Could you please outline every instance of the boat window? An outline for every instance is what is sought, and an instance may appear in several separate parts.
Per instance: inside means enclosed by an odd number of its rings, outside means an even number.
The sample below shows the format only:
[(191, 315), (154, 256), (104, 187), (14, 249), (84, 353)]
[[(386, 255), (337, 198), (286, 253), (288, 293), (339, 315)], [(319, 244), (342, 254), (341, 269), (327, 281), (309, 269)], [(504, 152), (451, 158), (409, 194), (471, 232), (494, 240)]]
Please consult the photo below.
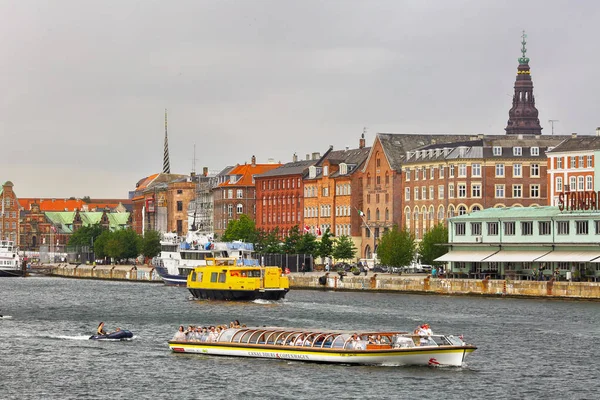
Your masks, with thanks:
[(450, 343), (452, 345), (460, 346), (464, 345), (463, 341), (459, 338), (451, 335), (452, 336), (447, 336), (446, 338)]
[(191, 276), (191, 280), (194, 281), (196, 281), (196, 273), (194, 272), (192, 272)]
[[(447, 345), (451, 345), (451, 344), (445, 337), (441, 336), (432, 336), (431, 338), (438, 346)], [(431, 342), (430, 340), (430, 344), (432, 344)]]
[(264, 331), (255, 331), (250, 337), (248, 343), (256, 344), (256, 343), (260, 341), (259, 338), (263, 335)]
[(297, 333), (293, 332), (290, 332), (284, 339), (284, 343), (282, 344), (286, 345), (291, 343), (292, 345)]
[(248, 343), (248, 341), (251, 336), (255, 331), (253, 330), (249, 331), (248, 331), (243, 334), (239, 341), (241, 343)]
[(241, 342), (241, 340), (240, 340), (248, 330), (246, 329), (242, 330), (238, 330), (234, 335), (231, 340), (233, 342)]
[(331, 347), (334, 337), (335, 336), (330, 334), (325, 337), (321, 346), (321, 347), (326, 348), (327, 348)]
[(343, 348), (346, 341), (346, 340), (350, 338), (350, 335), (346, 334), (342, 334), (335, 337), (335, 338), (332, 343), (331, 347), (334, 348)]
[(216, 272), (212, 272), (211, 275), (211, 283), (216, 283), (218, 278), (218, 273)]
[(278, 332), (276, 331), (269, 333), (266, 338), (266, 344), (272, 345), (275, 344), (275, 339), (277, 338), (278, 334)]
[(226, 273), (219, 273), (219, 283), (225, 283), (226, 281)]
[(286, 338), (287, 334), (286, 332), (282, 332), (276, 337), (275, 342), (275, 344), (278, 345), (282, 345), (285, 343), (284, 340)]
[(202, 282), (203, 278), (203, 272), (198, 272), (197, 275), (197, 277), (196, 281), (198, 282)]
[(237, 330), (229, 328), (230, 329), (223, 330), (220, 336), (220, 341), (228, 342), (232, 341), (234, 334), (238, 332)]

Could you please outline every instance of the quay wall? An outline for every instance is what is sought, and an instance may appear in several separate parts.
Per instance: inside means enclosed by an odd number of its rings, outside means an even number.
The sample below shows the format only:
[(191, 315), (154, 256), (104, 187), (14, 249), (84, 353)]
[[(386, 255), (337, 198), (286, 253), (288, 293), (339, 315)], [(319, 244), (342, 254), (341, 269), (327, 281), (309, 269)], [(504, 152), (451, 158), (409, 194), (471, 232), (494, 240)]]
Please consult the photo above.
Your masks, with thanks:
[[(600, 300), (600, 282), (580, 282), (548, 281), (454, 279), (432, 278), (428, 276), (400, 276), (384, 274), (373, 274), (366, 276), (345, 276), (341, 280), (338, 274), (328, 274), (324, 284), (319, 283), (324, 274), (315, 272), (304, 274), (295, 273), (289, 275), (290, 289), (390, 292), (397, 292), (427, 294), (499, 296), (568, 299), (579, 299)], [(70, 278), (115, 280), (162, 283), (162, 279), (152, 267), (127, 265), (103, 266), (60, 264), (49, 267), (49, 275)]]
[(549, 298), (565, 299), (566, 298), (579, 299), (600, 300), (600, 282), (581, 282), (504, 280), (448, 279), (425, 277), (406, 277), (374, 274), (370, 276), (346, 276), (342, 279), (337, 275), (328, 275), (324, 284), (319, 282), (319, 276), (292, 274), (290, 278), (290, 288), (301, 289), (352, 291), (398, 292), (411, 293), (453, 295), (470, 295)]

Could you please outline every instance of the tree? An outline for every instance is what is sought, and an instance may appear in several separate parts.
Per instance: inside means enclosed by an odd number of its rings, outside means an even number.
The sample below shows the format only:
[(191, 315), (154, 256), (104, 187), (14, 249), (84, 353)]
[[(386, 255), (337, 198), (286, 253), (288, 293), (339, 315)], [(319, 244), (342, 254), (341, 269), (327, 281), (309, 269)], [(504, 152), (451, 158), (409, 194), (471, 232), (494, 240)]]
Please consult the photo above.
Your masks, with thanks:
[(69, 239), (68, 245), (72, 246), (87, 246), (94, 247), (96, 239), (106, 230), (98, 224), (83, 226), (73, 233)]
[(160, 232), (153, 230), (149, 230), (151, 231), (146, 231), (142, 239), (141, 243), (141, 252), (145, 257), (152, 258), (160, 254), (161, 249), (160, 240)]
[(107, 257), (108, 257), (108, 255), (106, 251), (106, 245), (108, 241), (111, 236), (111, 232), (107, 230), (104, 230), (100, 236), (98, 236), (94, 242), (94, 251), (96, 258), (103, 259)]
[(339, 236), (341, 237), (336, 238), (335, 243), (332, 254), (335, 259), (340, 259), (344, 260), (349, 259), (354, 259), (357, 249), (354, 244), (351, 238), (345, 235)]
[(407, 229), (399, 230), (396, 224), (392, 229), (384, 233), (380, 240), (377, 250), (378, 257), (383, 265), (395, 267), (400, 267), (408, 265), (413, 261), (416, 251), (416, 246), (414, 237)]
[(316, 255), (319, 251), (319, 244), (316, 239), (315, 235), (308, 233), (304, 233), (306, 234), (301, 235), (300, 239), (297, 243), (296, 249), (296, 253)]
[(120, 245), (122, 252), (117, 258), (122, 259), (136, 258), (140, 254), (141, 244), (141, 238), (133, 229), (129, 228), (130, 229), (118, 230), (113, 232)]
[(435, 262), (434, 260), (448, 252), (448, 247), (443, 245), (448, 243), (448, 229), (442, 224), (438, 224), (424, 235), (419, 247), (419, 252), (422, 263), (432, 265), (443, 265), (443, 262)]
[(83, 202), (86, 203), (90, 203), (91, 201), (90, 196), (84, 196), (82, 199)]
[(251, 218), (244, 214), (239, 217), (239, 219), (230, 221), (227, 228), (222, 237), (222, 241), (226, 242), (236, 240), (242, 240), (251, 243), (257, 243), (257, 233), (255, 223)]
[(283, 248), (284, 253), (289, 254), (293, 254), (297, 253), (298, 244), (300, 240), (302, 235), (300, 233), (298, 225), (294, 225), (290, 230), (289, 235), (285, 239), (284, 243)]
[(333, 243), (332, 236), (330, 232), (329, 228), (327, 228), (321, 238), (321, 240), (319, 244), (318, 255), (323, 258), (327, 257), (331, 257), (331, 256), (333, 252)]
[(263, 230), (259, 230), (257, 234), (257, 240), (255, 248), (258, 253), (263, 254), (274, 254), (281, 253), (282, 249), (281, 242), (278, 237), (279, 229), (277, 226), (273, 231), (268, 232)]

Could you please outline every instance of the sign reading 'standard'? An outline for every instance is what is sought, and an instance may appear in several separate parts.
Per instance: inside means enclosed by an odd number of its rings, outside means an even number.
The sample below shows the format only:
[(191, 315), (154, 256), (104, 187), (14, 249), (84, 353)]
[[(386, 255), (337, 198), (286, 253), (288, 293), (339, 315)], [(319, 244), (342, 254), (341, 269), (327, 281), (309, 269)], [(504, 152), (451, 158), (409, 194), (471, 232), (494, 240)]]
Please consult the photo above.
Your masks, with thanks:
[(600, 191), (596, 192), (594, 191), (572, 192), (565, 191), (567, 192), (559, 193), (558, 202), (559, 211), (563, 211), (600, 210)]

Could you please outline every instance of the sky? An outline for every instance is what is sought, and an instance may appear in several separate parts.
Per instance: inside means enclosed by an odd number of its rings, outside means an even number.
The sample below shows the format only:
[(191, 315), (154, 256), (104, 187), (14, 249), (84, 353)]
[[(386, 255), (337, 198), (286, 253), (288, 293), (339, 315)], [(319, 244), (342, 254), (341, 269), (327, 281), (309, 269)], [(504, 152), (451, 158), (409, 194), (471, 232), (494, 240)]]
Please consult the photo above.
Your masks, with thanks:
[(554, 134), (593, 134), (600, 124), (599, 36), (600, 2), (591, 0), (566, 1), (460, 0), (235, 0), (94, 0), (0, 0), (0, 182), (12, 181), (18, 197), (56, 197), (126, 198), (139, 179), (162, 171), (164, 133), (164, 110), (168, 108), (168, 128), (171, 172), (183, 174), (206, 167), (216, 172), (228, 165), (242, 164), (255, 155), (258, 163), (291, 161), (295, 152), (301, 158), (310, 153), (357, 146), (364, 129), (368, 146), (372, 144), (377, 133), (429, 133), (502, 134), (506, 125), (520, 53), (522, 29), (526, 31), (536, 104), (544, 134), (551, 134), (550, 119), (554, 120)]

